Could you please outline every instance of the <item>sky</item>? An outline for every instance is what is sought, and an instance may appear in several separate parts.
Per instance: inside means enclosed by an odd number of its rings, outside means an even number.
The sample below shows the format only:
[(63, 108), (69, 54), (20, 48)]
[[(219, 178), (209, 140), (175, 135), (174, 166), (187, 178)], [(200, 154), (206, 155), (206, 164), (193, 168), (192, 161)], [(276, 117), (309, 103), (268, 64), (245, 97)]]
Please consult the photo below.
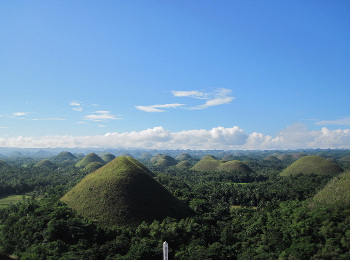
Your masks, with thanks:
[(114, 147), (123, 148), (257, 150), (319, 148), (350, 148), (350, 2), (346, 0), (228, 0), (53, 0), (3, 0), (0, 5), (0, 88), (2, 96), (0, 107), (0, 147), (42, 148), (53, 147)]

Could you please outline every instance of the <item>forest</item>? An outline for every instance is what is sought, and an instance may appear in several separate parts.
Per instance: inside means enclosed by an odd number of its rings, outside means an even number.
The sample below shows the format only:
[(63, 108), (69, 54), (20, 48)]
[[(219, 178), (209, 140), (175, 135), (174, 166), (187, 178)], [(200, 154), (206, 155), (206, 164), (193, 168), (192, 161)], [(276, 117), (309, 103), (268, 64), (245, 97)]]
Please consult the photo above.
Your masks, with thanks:
[[(108, 225), (83, 216), (59, 200), (89, 174), (103, 166), (113, 158), (106, 160), (107, 152), (100, 152), (101, 159), (86, 164), (88, 154), (44, 155), (25, 155), (18, 153), (0, 157), (0, 258), (5, 259), (25, 259), (29, 260), (50, 259), (94, 259), (157, 260), (163, 258), (162, 250), (163, 242), (167, 240), (169, 247), (169, 259), (186, 260), (256, 260), (301, 259), (350, 260), (350, 150), (318, 149), (314, 150), (280, 151), (244, 151), (240, 152), (210, 151), (190, 151), (136, 152), (124, 152), (136, 159), (148, 169), (155, 180), (194, 211), (194, 215), (180, 219), (169, 217), (160, 220), (144, 221), (137, 225)], [(328, 161), (339, 173), (325, 167), (326, 172), (319, 171), (309, 162), (297, 167), (301, 159), (314, 155)], [(11, 196), (17, 196), (18, 200), (8, 204), (3, 203)], [(289, 168), (296, 168), (296, 174), (282, 175)], [(229, 162), (243, 169), (227, 169)], [(42, 165), (38, 163), (48, 159), (51, 165)], [(209, 169), (196, 168), (201, 163)]]

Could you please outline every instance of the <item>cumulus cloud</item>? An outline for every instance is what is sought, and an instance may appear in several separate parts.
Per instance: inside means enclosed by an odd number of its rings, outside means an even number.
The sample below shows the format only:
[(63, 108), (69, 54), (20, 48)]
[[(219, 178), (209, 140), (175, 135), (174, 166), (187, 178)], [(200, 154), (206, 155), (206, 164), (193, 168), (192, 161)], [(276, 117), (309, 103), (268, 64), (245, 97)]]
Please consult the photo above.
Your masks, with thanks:
[(0, 147), (20, 147), (25, 148), (66, 147), (70, 148), (79, 147), (83, 148), (92, 147), (119, 147), (138, 148), (161, 149), (211, 149), (234, 150), (238, 149), (249, 150), (292, 149), (317, 148), (350, 148), (350, 129), (344, 129), (331, 130), (325, 127), (320, 130), (308, 130), (304, 124), (295, 124), (282, 130), (274, 137), (257, 132), (246, 134), (243, 129), (236, 126), (228, 128), (224, 127), (215, 127), (209, 130), (202, 129), (188, 130), (177, 132), (171, 132), (161, 127), (150, 128), (139, 132), (135, 131), (122, 133), (108, 133), (104, 135), (88, 136), (47, 136), (39, 138), (27, 137), (0, 138)]
[(143, 111), (148, 112), (165, 112), (165, 110), (158, 109), (161, 108), (176, 108), (184, 105), (185, 104), (174, 103), (172, 104), (164, 104), (160, 105), (142, 106), (135, 106), (135, 108), (136, 108)]
[(88, 115), (83, 117), (87, 120), (96, 121), (102, 121), (107, 122), (105, 121), (112, 120), (121, 119), (110, 113), (112, 112), (109, 111), (95, 111), (94, 114)]

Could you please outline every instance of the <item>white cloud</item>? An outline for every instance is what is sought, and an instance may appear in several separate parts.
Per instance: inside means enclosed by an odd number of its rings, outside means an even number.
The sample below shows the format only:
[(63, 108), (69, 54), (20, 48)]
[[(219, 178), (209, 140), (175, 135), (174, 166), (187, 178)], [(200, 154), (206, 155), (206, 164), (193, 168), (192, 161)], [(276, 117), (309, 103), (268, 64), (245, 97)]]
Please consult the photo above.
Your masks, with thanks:
[(350, 125), (350, 117), (344, 117), (346, 118), (342, 118), (335, 120), (322, 120), (324, 121), (315, 122), (316, 125)]
[(96, 114), (94, 114), (88, 115), (84, 117), (86, 120), (97, 121), (102, 121), (106, 122), (108, 120), (113, 120), (120, 119), (122, 118), (117, 118), (116, 116), (111, 114), (110, 111), (95, 111)]
[(47, 118), (45, 119), (33, 119), (31, 120), (40, 121), (64, 121), (68, 119), (58, 118)]
[(350, 129), (344, 129), (331, 130), (325, 127), (320, 130), (309, 130), (302, 124), (295, 124), (282, 130), (274, 137), (257, 132), (247, 134), (237, 126), (228, 128), (222, 127), (215, 127), (210, 130), (201, 129), (197, 130), (186, 130), (178, 132), (171, 132), (161, 127), (156, 127), (137, 132), (136, 131), (121, 133), (108, 133), (104, 135), (88, 136), (47, 136), (39, 138), (27, 137), (0, 138), (0, 147), (20, 147), (24, 148), (29, 147), (35, 148), (56, 147), (66, 147), (70, 148), (79, 147), (83, 148), (88, 147), (116, 147), (139, 148), (162, 149), (212, 149), (233, 150), (237, 149), (250, 150), (289, 149), (320, 148), (350, 148)]
[(83, 111), (83, 108), (81, 107), (77, 107), (79, 108), (72, 108), (73, 110), (78, 111)]
[(164, 104), (160, 105), (144, 106), (135, 106), (135, 108), (136, 108), (143, 111), (148, 112), (165, 112), (165, 110), (157, 109), (160, 108), (174, 108), (179, 107), (185, 105), (183, 104), (174, 103), (172, 104)]
[(191, 97), (201, 99), (206, 99), (208, 95), (205, 93), (195, 90), (191, 91), (171, 91), (174, 96), (179, 97)]
[(27, 115), (32, 112), (17, 112), (12, 114), (14, 115), (12, 116), (22, 116)]
[(83, 102), (73, 101), (69, 104), (72, 106), (80, 106), (82, 103)]
[(206, 103), (203, 104), (195, 107), (189, 108), (190, 109), (204, 109), (213, 106), (214, 106), (231, 103), (230, 102), (236, 97), (232, 97), (228, 96), (232, 91), (231, 89), (219, 88), (213, 93), (208, 95)]

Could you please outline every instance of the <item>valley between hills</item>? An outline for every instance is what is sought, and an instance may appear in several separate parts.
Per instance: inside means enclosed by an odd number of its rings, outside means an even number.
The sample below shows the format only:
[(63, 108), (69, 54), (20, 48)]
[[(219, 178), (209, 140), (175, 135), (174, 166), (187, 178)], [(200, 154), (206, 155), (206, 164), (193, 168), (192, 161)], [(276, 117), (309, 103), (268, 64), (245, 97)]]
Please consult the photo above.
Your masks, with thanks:
[(2, 149), (0, 157), (0, 259), (52, 260), (61, 259), (71, 260), (82, 259), (120, 259), (131, 260), (162, 259), (162, 242), (167, 241), (169, 245), (169, 259), (196, 260), (256, 260), (299, 259), (350, 260), (350, 151), (341, 149), (275, 150), (260, 151), (184, 150), (122, 150), (110, 149), (98, 150), (68, 149), (57, 152), (49, 150)]

